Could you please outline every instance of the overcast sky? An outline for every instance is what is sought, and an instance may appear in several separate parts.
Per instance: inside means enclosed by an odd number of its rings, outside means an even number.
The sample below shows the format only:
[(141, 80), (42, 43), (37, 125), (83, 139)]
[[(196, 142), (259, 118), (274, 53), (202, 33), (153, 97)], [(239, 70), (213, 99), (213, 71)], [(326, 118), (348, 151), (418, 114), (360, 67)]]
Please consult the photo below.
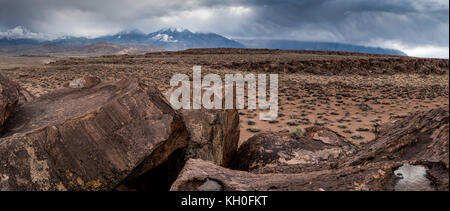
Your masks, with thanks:
[(449, 58), (449, 0), (285, 0), (162, 0), (7, 0), (0, 0), (0, 32), (19, 25), (25, 26), (33, 31), (58, 35), (69, 35), (94, 37), (118, 32), (125, 29), (138, 29), (144, 32), (152, 32), (164, 27), (180, 27), (199, 32), (214, 32), (232, 38), (240, 38), (289, 39), (289, 40), (338, 42), (399, 49), (412, 56)]

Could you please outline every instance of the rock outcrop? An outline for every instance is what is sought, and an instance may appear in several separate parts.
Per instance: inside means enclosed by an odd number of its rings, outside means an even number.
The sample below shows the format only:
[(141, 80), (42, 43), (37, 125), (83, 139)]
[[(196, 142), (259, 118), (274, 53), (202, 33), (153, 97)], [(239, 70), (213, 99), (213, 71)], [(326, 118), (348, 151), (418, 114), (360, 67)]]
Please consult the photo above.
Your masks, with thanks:
[(157, 89), (131, 80), (122, 80), (117, 82), (104, 82), (90, 88), (79, 89), (69, 88), (61, 88), (38, 98), (17, 108), (6, 124), (4, 133), (0, 141), (0, 190), (112, 190), (124, 181), (140, 176), (165, 162), (174, 151), (187, 146), (188, 134), (180, 114), (172, 109), (168, 103)]
[[(337, 139), (330, 139), (324, 138), (329, 136), (310, 133), (309, 138), (317, 137), (313, 140), (307, 138), (301, 143), (271, 134), (264, 134), (255, 136), (245, 145), (239, 151), (235, 159), (243, 161), (239, 166), (234, 161), (231, 166), (237, 168), (252, 171), (250, 172), (227, 169), (202, 160), (194, 159), (188, 161), (177, 179), (172, 185), (171, 190), (254, 190), (258, 191), (273, 190), (444, 190), (448, 191), (449, 165), (448, 143), (449, 139), (449, 113), (448, 106), (414, 114), (389, 125), (379, 132), (377, 138), (355, 150), (355, 152), (334, 160), (333, 156), (323, 157), (318, 157), (317, 151), (311, 150), (319, 146), (314, 141), (320, 140), (321, 144), (328, 144), (342, 143)], [(323, 131), (330, 134), (328, 130), (316, 129), (311, 131)]]
[(160, 191), (167, 191), (175, 180), (188, 159), (193, 158), (198, 158), (210, 161), (219, 166), (227, 166), (236, 153), (239, 136), (239, 116), (236, 110), (213, 110), (202, 109), (198, 110), (180, 110), (186, 127), (188, 131), (189, 137), (188, 143), (186, 147), (177, 150), (169, 157), (168, 161), (157, 168), (139, 177), (132, 180), (126, 180), (118, 190)]
[(6, 77), (1, 74), (0, 75), (0, 131), (3, 127), (3, 125), (7, 119), (11, 114), (12, 113), (19, 102), (20, 95), (20, 86)]
[[(169, 157), (168, 161), (156, 169), (149, 172), (135, 179), (125, 181), (119, 190), (136, 190), (167, 191), (175, 180), (188, 159), (195, 158), (211, 161), (217, 165), (222, 166), (227, 166), (231, 161), (237, 150), (239, 139), (239, 115), (237, 110), (217, 109), (202, 109), (180, 109), (179, 111), (183, 118), (189, 137), (187, 146), (176, 151)], [(170, 89), (163, 94), (169, 102), (170, 96), (174, 89)]]
[[(217, 165), (227, 167), (232, 160), (237, 150), (238, 146), (240, 132), (239, 125), (239, 115), (237, 109), (208, 109), (203, 108), (199, 109), (181, 109), (179, 110), (183, 117), (187, 129), (189, 133), (189, 141), (188, 146), (178, 151), (170, 160), (169, 167), (170, 170), (176, 172), (171, 175), (178, 175), (187, 160), (195, 158), (211, 161)], [(172, 88), (164, 94), (168, 101), (174, 89)], [(199, 87), (203, 93), (207, 89), (204, 87)], [(172, 182), (177, 178), (172, 178)]]
[(388, 127), (381, 127), (376, 139), (365, 144), (359, 152), (355, 156), (350, 159), (351, 165), (358, 165), (367, 162), (373, 162), (389, 160), (401, 161), (408, 160), (416, 162), (425, 161), (441, 164), (449, 169), (448, 145), (449, 131), (449, 107), (443, 107), (421, 112), (407, 116), (401, 120), (388, 124)]
[(243, 190), (265, 191), (278, 190), (449, 190), (449, 107), (438, 108), (410, 115), (379, 127), (375, 139), (363, 145), (355, 146), (330, 129), (316, 126), (302, 130), (294, 136), (278, 133), (263, 133), (250, 138), (237, 150), (239, 135), (239, 116), (237, 110), (185, 110), (175, 111), (157, 88), (131, 80), (123, 80), (115, 82), (101, 82), (98, 78), (86, 77), (69, 82), (62, 88), (36, 98), (15, 83), (0, 74), (0, 107), (2, 111), (0, 121), (0, 190), (195, 190), (202, 191)]
[(394, 190), (393, 183), (394, 176), (391, 167), (385, 167), (382, 165), (370, 165), (363, 167), (348, 167), (336, 170), (327, 170), (307, 172), (300, 174), (285, 174), (279, 173), (257, 174), (229, 169), (218, 166), (210, 162), (197, 159), (191, 159), (186, 164), (177, 180), (171, 186), (171, 191), (217, 191), (221, 190), (228, 191), (301, 191), (348, 190)]
[[(344, 58), (336, 60), (324, 59), (295, 59), (284, 61), (263, 61), (257, 60), (223, 61), (217, 61), (212, 64), (208, 63), (203, 65), (216, 69), (232, 69), (242, 71), (259, 71), (267, 73), (309, 73), (317, 75), (332, 75), (349, 74), (372, 75), (403, 73), (410, 73), (427, 75), (432, 74), (437, 74), (441, 75), (448, 74), (449, 68), (449, 59), (432, 59), (409, 57), (403, 57), (383, 55), (373, 55), (357, 53), (343, 52), (317, 51), (289, 51), (291, 53), (299, 53), (304, 54), (306, 53), (318, 55), (329, 54), (343, 56), (348, 56)], [(191, 49), (180, 53), (186, 54), (228, 54), (233, 51), (242, 54), (268, 54), (275, 55), (279, 53), (287, 51), (260, 49), (255, 50), (251, 49), (241, 49), (237, 52), (232, 49)]]
[(199, 110), (181, 110), (182, 115), (188, 131), (190, 135), (190, 140), (188, 146), (183, 150), (184, 155), (183, 157), (185, 161), (191, 158), (197, 158), (214, 162), (216, 164), (222, 166), (227, 166), (231, 161), (237, 150), (239, 138), (239, 115), (237, 110), (213, 110), (201, 109)]
[(254, 136), (241, 145), (229, 168), (237, 170), (249, 171), (255, 173), (298, 173), (308, 171), (308, 169), (329, 168), (332, 161), (342, 160), (351, 154), (355, 152), (356, 147), (352, 144), (348, 142), (344, 138), (328, 128), (320, 127), (311, 127), (306, 129), (306, 137), (295, 139), (282, 134), (268, 133), (259, 134)]
[(33, 100), (35, 97), (25, 89), (19, 85), (19, 84), (0, 74), (0, 131), (7, 119), (11, 114), (15, 108)]
[(366, 165), (367, 163), (384, 162), (391, 162), (393, 161), (416, 166), (422, 166), (427, 169), (426, 176), (431, 179), (432, 186), (439, 190), (449, 190), (449, 107), (442, 107), (440, 108), (432, 109), (425, 112), (420, 112), (406, 117), (382, 128), (379, 132), (376, 139), (368, 143), (353, 156), (346, 161), (340, 166), (353, 166)]

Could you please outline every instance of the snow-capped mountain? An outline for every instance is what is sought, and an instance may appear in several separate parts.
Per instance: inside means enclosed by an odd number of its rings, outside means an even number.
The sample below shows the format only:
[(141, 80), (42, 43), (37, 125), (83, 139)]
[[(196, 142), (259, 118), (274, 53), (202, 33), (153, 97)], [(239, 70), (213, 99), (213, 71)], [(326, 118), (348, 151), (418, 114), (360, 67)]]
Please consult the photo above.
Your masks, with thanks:
[(181, 27), (165, 27), (167, 28), (163, 28), (158, 31), (165, 32), (169, 32), (173, 33), (180, 32), (189, 31), (188, 29)]
[(120, 32), (114, 35), (100, 37), (93, 40), (100, 42), (107, 42), (125, 45), (149, 45), (163, 48), (167, 50), (182, 50), (190, 48), (215, 48), (219, 47), (232, 48), (243, 48), (243, 45), (235, 41), (213, 33), (194, 33), (187, 29), (177, 28), (166, 28), (147, 34), (137, 31), (126, 31)]
[(139, 30), (133, 30), (135, 29), (131, 30), (124, 30), (118, 33), (111, 35), (104, 36), (93, 39), (91, 39), (91, 41), (96, 42), (105, 42), (123, 45), (147, 45), (147, 43), (145, 43), (146, 38), (147, 40), (147, 35)]
[(112, 35), (104, 36), (96, 38), (91, 38), (67, 36), (57, 37), (53, 35), (33, 32), (20, 25), (14, 28), (0, 33), (0, 47), (4, 47), (0, 51), (0, 53), (11, 51), (7, 48), (23, 49), (45, 45), (55, 45), (65, 47), (72, 47), (92, 45), (98, 43), (109, 43), (119, 45), (143, 45), (157, 47), (167, 50), (182, 50), (192, 48), (262, 48), (275, 49), (298, 50), (313, 50), (342, 51), (405, 56), (406, 54), (398, 50), (339, 43), (319, 42), (309, 42), (282, 40), (242, 40), (236, 41), (214, 33), (205, 33), (193, 32), (187, 29), (179, 28), (166, 28), (147, 34), (137, 30), (125, 30)]
[(158, 41), (165, 42), (178, 42), (178, 40), (175, 40), (173, 37), (166, 34), (158, 34), (154, 36), (151, 39)]
[(58, 37), (50, 34), (38, 33), (33, 32), (26, 28), (22, 26), (17, 26), (4, 32), (0, 32), (0, 38), (13, 40), (11, 39), (30, 39), (43, 41), (48, 40), (56, 39)]
[(214, 33), (195, 33), (187, 29), (177, 28), (167, 28), (148, 34), (151, 39), (158, 42), (152, 42), (152, 45), (164, 48), (170, 50), (181, 50), (191, 48), (216, 48), (220, 47), (231, 48), (244, 48), (245, 46), (238, 42)]

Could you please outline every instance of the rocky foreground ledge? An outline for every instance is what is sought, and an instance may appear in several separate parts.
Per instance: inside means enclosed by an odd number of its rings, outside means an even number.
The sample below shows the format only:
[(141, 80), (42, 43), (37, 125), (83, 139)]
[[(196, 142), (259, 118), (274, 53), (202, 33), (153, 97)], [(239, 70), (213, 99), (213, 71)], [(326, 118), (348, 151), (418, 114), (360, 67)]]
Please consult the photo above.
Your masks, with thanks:
[(448, 190), (449, 166), (448, 144), (449, 132), (449, 108), (445, 107), (414, 114), (396, 122), (381, 126), (376, 139), (364, 145), (357, 146), (350, 143), (343, 137), (326, 127), (312, 127), (291, 136), (275, 133), (262, 133), (251, 138), (238, 149), (239, 131), (239, 116), (237, 110), (173, 110), (163, 95), (155, 87), (132, 80), (123, 80), (112, 82), (101, 82), (98, 78), (86, 77), (72, 81), (49, 93), (35, 98), (9, 79), (0, 75), (0, 125), (2, 129), (0, 139), (0, 190), (140, 190), (153, 191), (176, 190)]
[(158, 165), (177, 149), (186, 146), (188, 134), (180, 115), (171, 109), (156, 89), (130, 80), (123, 80), (116, 82), (105, 82), (91, 88), (81, 89), (63, 88), (42, 96), (31, 102), (17, 108), (4, 126), (5, 130), (0, 142), (0, 173), (2, 177), (0, 184), (2, 190), (111, 190), (133, 173), (153, 168)]
[(258, 191), (281, 190), (427, 190), (449, 190), (449, 109), (446, 107), (415, 114), (385, 127), (378, 135), (376, 139), (361, 147), (357, 147), (344, 143), (341, 138), (324, 128), (310, 128), (310, 137), (295, 140), (275, 134), (264, 134), (255, 136), (247, 141), (239, 150), (231, 167), (240, 171), (220, 167), (204, 160), (194, 159), (188, 161), (177, 180), (172, 185), (171, 190), (249, 190)]

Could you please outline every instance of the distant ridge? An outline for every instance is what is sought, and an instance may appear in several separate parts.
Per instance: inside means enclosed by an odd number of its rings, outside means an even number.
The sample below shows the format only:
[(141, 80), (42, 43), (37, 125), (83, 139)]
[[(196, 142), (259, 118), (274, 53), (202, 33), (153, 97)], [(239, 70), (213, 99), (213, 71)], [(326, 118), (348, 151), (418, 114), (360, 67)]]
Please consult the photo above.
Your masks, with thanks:
[(312, 50), (335, 51), (351, 52), (388, 55), (407, 56), (404, 52), (398, 50), (340, 43), (326, 42), (309, 42), (289, 40), (269, 40), (251, 39), (247, 40), (243, 39), (236, 41), (214, 33), (200, 33), (181, 28), (166, 28), (147, 34), (137, 30), (124, 30), (116, 34), (92, 38), (67, 36), (61, 37), (56, 37), (50, 34), (36, 33), (32, 32), (24, 27), (19, 26), (4, 32), (0, 32), (0, 53), (12, 53), (22, 52), (28, 49), (41, 47), (49, 45), (62, 48), (75, 47), (91, 45), (98, 43), (108, 43), (123, 46), (151, 46), (171, 51), (182, 50), (196, 48), (259, 48), (289, 50)]
[(52, 43), (46, 44), (24, 49), (16, 49), (15, 51), (11, 50), (14, 54), (18, 55), (29, 56), (91, 56), (112, 55), (135, 54), (143, 54), (151, 52), (155, 52), (164, 51), (163, 49), (155, 47), (150, 46), (138, 45), (120, 45), (109, 43), (100, 42), (92, 44), (80, 46), (66, 46)]
[(219, 48), (223, 47), (232, 48), (244, 48), (245, 46), (235, 41), (214, 33), (194, 33), (187, 29), (173, 28), (165, 28), (152, 33), (146, 34), (134, 31), (124, 32), (113, 35), (96, 38), (95, 41), (129, 45), (132, 44), (144, 44), (163, 48), (167, 50), (183, 50), (191, 48)]
[(404, 56), (408, 56), (407, 54), (399, 50), (382, 48), (376, 47), (369, 47), (358, 45), (346, 44), (342, 43), (324, 42), (308, 42), (304, 41), (284, 40), (238, 40), (242, 43), (248, 48), (265, 48), (269, 49), (292, 50), (314, 50), (337, 51), (352, 52), (361, 53), (378, 54), (389, 55)]

